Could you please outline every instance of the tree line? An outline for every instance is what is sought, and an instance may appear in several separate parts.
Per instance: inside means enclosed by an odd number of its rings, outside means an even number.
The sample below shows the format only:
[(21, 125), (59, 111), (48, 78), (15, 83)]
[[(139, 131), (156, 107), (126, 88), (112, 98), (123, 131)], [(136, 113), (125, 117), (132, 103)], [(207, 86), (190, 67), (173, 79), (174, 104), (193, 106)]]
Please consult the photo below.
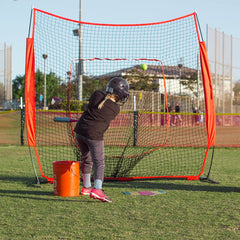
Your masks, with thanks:
[[(62, 98), (67, 98), (69, 93), (69, 86), (68, 79), (64, 80), (57, 76), (54, 72), (49, 72), (51, 73), (46, 74), (46, 91), (47, 103), (50, 104), (53, 97)], [(83, 79), (83, 96), (82, 94), (83, 99), (88, 99), (94, 91), (98, 89), (105, 90), (106, 86), (108, 82), (111, 78), (111, 76), (105, 75), (106, 76), (93, 77), (85, 76), (84, 74)], [(131, 82), (131, 89), (138, 90), (144, 90), (148, 91), (157, 90), (158, 85), (154, 83), (154, 80), (146, 76), (138, 76), (137, 81), (132, 81), (133, 78), (137, 78), (132, 76), (128, 76), (127, 80)], [(13, 81), (12, 90), (13, 88), (13, 98), (18, 99), (21, 97), (25, 97), (24, 87), (25, 83), (25, 75), (18, 75)], [(37, 102), (39, 98), (39, 95), (44, 93), (44, 74), (38, 69), (35, 74), (35, 97)], [(72, 100), (77, 100), (78, 92), (78, 78), (72, 75), (70, 85), (70, 92)]]
[[(46, 76), (46, 81), (47, 103), (50, 104), (53, 97), (56, 97), (60, 99), (67, 99), (69, 92), (69, 88), (68, 79), (65, 80), (58, 76), (53, 72), (49, 72)], [(158, 85), (155, 78), (143, 73), (136, 70), (131, 70), (126, 78), (131, 84), (130, 85), (131, 89), (136, 90), (153, 91), (157, 91)], [(93, 92), (98, 89), (105, 90), (107, 84), (111, 77), (112, 76), (107, 75), (96, 77), (90, 77), (83, 75), (83, 88), (82, 95), (83, 99), (88, 99)], [(18, 75), (13, 81), (12, 90), (13, 88), (13, 99), (18, 99), (25, 96), (24, 90), (25, 80), (25, 75)], [(44, 94), (44, 74), (38, 69), (35, 74), (35, 94), (36, 102), (38, 101), (40, 93)], [(77, 76), (71, 76), (70, 91), (70, 96), (72, 100), (77, 100), (78, 92), (78, 80)], [(187, 81), (182, 81), (181, 84), (191, 90), (193, 85), (195, 84), (195, 80), (191, 79)], [(235, 85), (233, 89), (235, 96), (240, 96), (240, 79)], [(3, 96), (4, 94), (4, 89), (3, 84), (0, 87), (0, 95)]]

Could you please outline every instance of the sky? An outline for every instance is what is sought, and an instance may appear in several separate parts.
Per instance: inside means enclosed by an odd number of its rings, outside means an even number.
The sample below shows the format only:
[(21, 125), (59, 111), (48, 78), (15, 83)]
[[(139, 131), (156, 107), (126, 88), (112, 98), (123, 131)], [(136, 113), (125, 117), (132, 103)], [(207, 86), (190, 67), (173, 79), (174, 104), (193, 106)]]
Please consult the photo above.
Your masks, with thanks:
[[(206, 25), (212, 28), (232, 36), (236, 38), (240, 38), (240, 0), (234, 0), (164, 0), (122, 0), (118, 1), (110, 0), (82, 0), (82, 21), (86, 22), (101, 23), (111, 23), (116, 24), (127, 23), (131, 24), (138, 23), (150, 23), (164, 21), (186, 15), (195, 11), (197, 12), (204, 40), (206, 40)], [(26, 41), (28, 34), (31, 10), (33, 7), (64, 17), (76, 20), (79, 20), (79, 12), (80, 0), (0, 0), (0, 48), (2, 48), (4, 43), (12, 47), (12, 79), (20, 75), (24, 75), (25, 71), (25, 63)]]

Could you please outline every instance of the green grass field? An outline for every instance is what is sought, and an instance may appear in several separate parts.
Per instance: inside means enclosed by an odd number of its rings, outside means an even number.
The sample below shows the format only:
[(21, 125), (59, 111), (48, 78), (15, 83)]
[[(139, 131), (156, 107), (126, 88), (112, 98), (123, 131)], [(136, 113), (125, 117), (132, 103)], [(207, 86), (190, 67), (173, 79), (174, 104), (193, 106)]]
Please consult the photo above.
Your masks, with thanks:
[[(124, 239), (128, 240), (147, 239), (166, 240), (191, 239), (240, 239), (240, 149), (217, 148), (210, 177), (214, 180), (219, 181), (219, 185), (197, 181), (173, 180), (136, 181), (128, 182), (104, 182), (104, 190), (113, 199), (113, 203), (103, 203), (85, 196), (73, 197), (65, 197), (53, 196), (53, 184), (41, 184), (40, 188), (36, 185), (27, 147), (13, 146), (0, 146), (0, 163), (1, 167), (0, 178), (0, 240), (15, 239), (109, 239)], [(135, 191), (139, 190), (163, 190), (167, 193), (153, 196), (131, 196), (121, 193), (125, 191)]]

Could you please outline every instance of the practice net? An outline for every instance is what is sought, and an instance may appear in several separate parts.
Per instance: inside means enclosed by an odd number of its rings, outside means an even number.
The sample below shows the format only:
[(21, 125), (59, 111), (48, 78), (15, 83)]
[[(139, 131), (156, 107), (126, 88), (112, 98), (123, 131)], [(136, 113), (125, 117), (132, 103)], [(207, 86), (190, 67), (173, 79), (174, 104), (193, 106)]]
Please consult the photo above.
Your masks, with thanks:
[[(124, 77), (130, 84), (130, 98), (121, 108), (121, 112), (111, 124), (104, 136), (105, 150), (105, 178), (122, 180), (148, 178), (176, 178), (197, 179), (210, 169), (212, 155), (208, 152), (214, 150), (215, 128), (214, 102), (205, 43), (200, 41), (200, 37), (196, 12), (176, 19), (163, 22), (140, 24), (105, 24), (82, 22), (64, 18), (38, 9), (33, 9), (31, 25), (31, 36), (27, 40), (25, 88), (26, 120), (30, 152), (33, 148), (36, 154), (31, 154), (34, 163), (36, 160), (41, 176), (51, 183), (52, 179), (52, 162), (69, 160), (74, 161), (81, 161), (81, 154), (76, 144), (73, 130), (75, 125), (88, 103), (88, 98), (97, 89), (104, 90), (109, 80), (115, 76)], [(147, 71), (140, 68), (143, 63), (148, 65)]]

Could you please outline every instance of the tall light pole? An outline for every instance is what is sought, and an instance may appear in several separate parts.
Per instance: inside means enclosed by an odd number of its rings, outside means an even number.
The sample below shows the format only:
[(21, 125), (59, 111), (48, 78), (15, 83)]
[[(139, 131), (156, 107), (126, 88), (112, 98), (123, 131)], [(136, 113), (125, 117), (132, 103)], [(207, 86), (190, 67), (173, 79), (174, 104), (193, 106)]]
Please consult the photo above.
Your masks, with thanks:
[(43, 55), (44, 63), (44, 105), (43, 109), (46, 110), (47, 110), (46, 97), (46, 60), (48, 56), (47, 54), (43, 54), (42, 57)]
[[(82, 89), (83, 81), (82, 77), (83, 67), (83, 63), (81, 59), (82, 59), (82, 33), (81, 24), (80, 22), (79, 25), (79, 59), (78, 74), (79, 78), (78, 85), (78, 100), (82, 101)], [(82, 20), (82, 0), (79, 0), (79, 21), (81, 22)]]
[(81, 27), (82, 15), (82, 0), (79, 0), (79, 18), (80, 24), (79, 22), (79, 27), (78, 29), (74, 29), (73, 32), (74, 36), (78, 36), (79, 38), (79, 53), (78, 70), (77, 76), (78, 82), (77, 80), (78, 92), (78, 100), (82, 101), (82, 87), (83, 81), (82, 77), (83, 73), (83, 69), (82, 52), (82, 31)]
[(183, 58), (180, 58), (180, 60), (178, 64), (179, 72), (179, 77), (180, 91), (180, 105), (181, 103), (181, 77), (182, 73), (181, 75), (182, 71), (183, 63)]

